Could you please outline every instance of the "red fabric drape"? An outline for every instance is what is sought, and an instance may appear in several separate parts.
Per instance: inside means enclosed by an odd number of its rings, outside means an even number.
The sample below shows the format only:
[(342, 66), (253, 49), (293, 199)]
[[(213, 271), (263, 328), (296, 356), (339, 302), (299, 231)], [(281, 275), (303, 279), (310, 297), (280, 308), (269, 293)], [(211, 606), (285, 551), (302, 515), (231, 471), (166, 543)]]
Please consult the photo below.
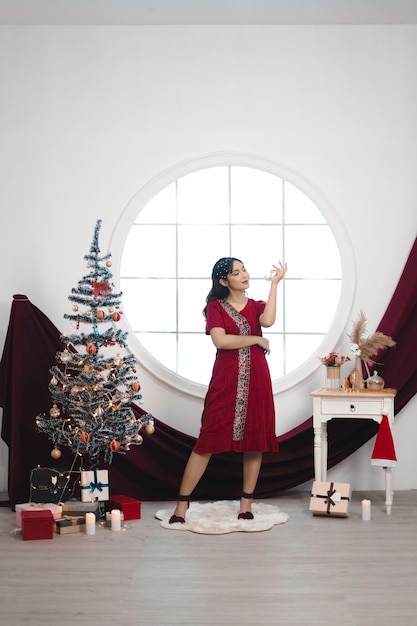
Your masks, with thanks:
[[(51, 467), (51, 442), (36, 430), (35, 417), (38, 413), (48, 411), (51, 406), (51, 398), (48, 389), (50, 377), (49, 369), (55, 362), (55, 353), (62, 348), (60, 333), (47, 317), (24, 296), (14, 296), (3, 355), (0, 365), (0, 404), (3, 408), (2, 437), (9, 447), (9, 497), (11, 506), (28, 500), (30, 471), (38, 465)], [(134, 446), (127, 455), (115, 455), (109, 470), (110, 490), (112, 494), (120, 493), (146, 501), (174, 499), (184, 467), (195, 442), (195, 438), (178, 431), (156, 418), (156, 432), (150, 436), (144, 435), (143, 446)], [(382, 352), (378, 357), (378, 369), (388, 385), (398, 389), (395, 407), (396, 414), (417, 391), (417, 287), (417, 239), (414, 244), (397, 287), (378, 329), (397, 341), (397, 347)], [(279, 438), (280, 453), (265, 454), (257, 489), (257, 496), (264, 497), (276, 495), (314, 478), (312, 417)], [(199, 499), (236, 498), (241, 491), (241, 456), (237, 454), (214, 455), (194, 494)], [(376, 433), (377, 425), (371, 420), (340, 420), (328, 422), (329, 453), (328, 464), (332, 467), (355, 451)], [(67, 469), (73, 458), (69, 450), (65, 450), (59, 463), (54, 462), (52, 466)], [(138, 407), (134, 407), (139, 414), (142, 410)]]

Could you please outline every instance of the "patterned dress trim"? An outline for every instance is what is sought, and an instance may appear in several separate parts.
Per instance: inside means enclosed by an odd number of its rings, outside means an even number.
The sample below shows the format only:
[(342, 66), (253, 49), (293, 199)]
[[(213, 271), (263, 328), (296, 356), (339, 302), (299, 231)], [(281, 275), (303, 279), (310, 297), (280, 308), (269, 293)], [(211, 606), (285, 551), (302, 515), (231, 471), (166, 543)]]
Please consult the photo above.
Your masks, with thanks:
[[(233, 426), (233, 441), (240, 441), (244, 439), (245, 426), (247, 413), (248, 399), (250, 383), (251, 359), (250, 347), (238, 349), (238, 373), (236, 397), (235, 410)], [(221, 300), (220, 304), (224, 310), (236, 324), (239, 330), (239, 336), (245, 336), (251, 335), (251, 328), (246, 318), (225, 300)]]

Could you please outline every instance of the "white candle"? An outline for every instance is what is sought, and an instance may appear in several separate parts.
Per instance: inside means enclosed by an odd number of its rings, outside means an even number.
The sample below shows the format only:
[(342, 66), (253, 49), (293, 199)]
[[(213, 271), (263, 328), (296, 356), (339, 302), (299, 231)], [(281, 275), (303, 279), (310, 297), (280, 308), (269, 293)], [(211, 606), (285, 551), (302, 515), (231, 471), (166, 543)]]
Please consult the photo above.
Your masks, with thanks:
[(363, 521), (367, 521), (371, 520), (371, 501), (367, 499), (363, 499), (361, 505), (362, 503), (362, 519)]
[(85, 517), (86, 521), (86, 534), (89, 535), (94, 535), (96, 530), (96, 517), (94, 513), (90, 512), (88, 512)]
[(115, 509), (111, 511), (111, 530), (114, 531), (121, 531), (121, 519), (120, 510)]

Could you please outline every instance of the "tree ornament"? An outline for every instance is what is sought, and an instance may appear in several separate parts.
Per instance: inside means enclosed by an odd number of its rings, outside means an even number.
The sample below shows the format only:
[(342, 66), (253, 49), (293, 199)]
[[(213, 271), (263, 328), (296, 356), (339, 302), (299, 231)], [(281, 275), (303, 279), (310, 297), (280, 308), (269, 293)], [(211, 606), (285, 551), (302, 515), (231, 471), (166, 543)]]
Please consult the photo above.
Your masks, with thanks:
[(68, 350), (67, 349), (63, 349), (65, 350), (61, 353), (60, 358), (61, 362), (66, 363), (67, 363), (72, 360), (70, 359), (72, 358)]
[(155, 428), (153, 424), (150, 423), (145, 426), (145, 432), (150, 435), (154, 433), (155, 432)]
[(119, 321), (121, 317), (119, 313), (118, 312), (114, 312), (112, 315), (113, 322), (114, 321), (116, 322)]
[(90, 441), (90, 436), (88, 432), (82, 432), (80, 435), (80, 441), (83, 443), (88, 443), (89, 439)]
[(92, 281), (92, 289), (93, 287), (92, 295), (96, 298), (98, 298), (101, 293), (103, 296), (107, 296), (109, 293), (109, 281), (98, 282), (96, 281)]
[(73, 308), (73, 312), (78, 312), (79, 308), (78, 305), (74, 305)]
[(96, 315), (97, 319), (102, 320), (103, 320), (105, 316), (105, 312), (102, 310), (100, 309), (96, 311)]
[(58, 381), (56, 377), (54, 375), (51, 379), (50, 384), (56, 386), (58, 383)]
[(60, 411), (56, 404), (54, 404), (52, 408), (51, 408), (49, 412), (51, 417), (59, 417), (60, 413)]
[(60, 458), (61, 456), (61, 450), (55, 447), (51, 452), (51, 457), (56, 460)]
[(140, 384), (137, 382), (133, 382), (131, 386), (131, 388), (133, 392), (138, 392), (141, 388)]
[(112, 452), (117, 452), (120, 447), (120, 443), (118, 441), (114, 440), (110, 443), (110, 448)]
[(88, 354), (93, 355), (96, 353), (97, 349), (95, 345), (95, 344), (90, 343), (86, 345), (86, 350)]
[(112, 265), (112, 262), (113, 261), (109, 260), (106, 262), (106, 265), (109, 269)]
[(132, 436), (132, 441), (138, 442), (136, 443), (139, 445), (141, 445), (143, 442), (143, 437), (139, 434), (138, 434), (133, 437)]

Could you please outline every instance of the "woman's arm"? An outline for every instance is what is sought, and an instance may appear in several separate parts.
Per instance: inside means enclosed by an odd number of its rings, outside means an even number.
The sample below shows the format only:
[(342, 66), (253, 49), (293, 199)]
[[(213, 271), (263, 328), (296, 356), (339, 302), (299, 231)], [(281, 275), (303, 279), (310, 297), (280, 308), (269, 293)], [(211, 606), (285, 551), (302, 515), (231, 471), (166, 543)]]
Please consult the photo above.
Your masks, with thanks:
[(283, 279), (287, 271), (287, 263), (283, 264), (279, 261), (279, 266), (273, 266), (273, 273), (271, 276), (271, 288), (265, 308), (259, 319), (261, 326), (266, 328), (271, 327), (275, 323), (276, 315), (276, 308), (277, 286), (279, 282)]
[(270, 351), (269, 346), (269, 340), (263, 337), (254, 335), (239, 335), (227, 334), (223, 328), (219, 327), (215, 327), (210, 330), (211, 337), (214, 344), (218, 349), (227, 350), (238, 349), (255, 345), (259, 345), (268, 355)]

